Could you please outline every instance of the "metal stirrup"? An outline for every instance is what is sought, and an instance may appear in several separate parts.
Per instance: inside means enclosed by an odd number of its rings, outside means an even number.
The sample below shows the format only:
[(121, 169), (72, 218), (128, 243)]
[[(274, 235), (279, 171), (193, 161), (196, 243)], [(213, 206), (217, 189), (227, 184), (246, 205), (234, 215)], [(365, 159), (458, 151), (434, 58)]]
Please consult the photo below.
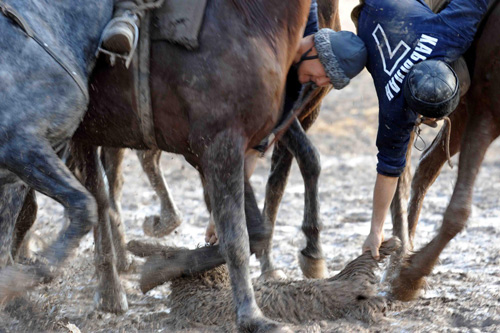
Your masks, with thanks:
[(108, 22), (103, 31), (105, 31), (113, 24), (117, 22), (121, 22), (129, 24), (134, 28), (134, 39), (132, 48), (130, 52), (125, 55), (114, 52), (107, 50), (102, 47), (103, 39), (103, 33), (101, 36), (96, 53), (96, 58), (101, 52), (110, 56), (110, 61), (112, 66), (114, 66), (116, 62), (116, 57), (124, 59), (126, 68), (128, 68), (132, 59), (138, 44), (139, 34), (139, 29), (136, 22), (129, 14), (136, 15), (131, 12), (128, 13), (124, 13), (126, 17), (122, 16), (114, 18)]

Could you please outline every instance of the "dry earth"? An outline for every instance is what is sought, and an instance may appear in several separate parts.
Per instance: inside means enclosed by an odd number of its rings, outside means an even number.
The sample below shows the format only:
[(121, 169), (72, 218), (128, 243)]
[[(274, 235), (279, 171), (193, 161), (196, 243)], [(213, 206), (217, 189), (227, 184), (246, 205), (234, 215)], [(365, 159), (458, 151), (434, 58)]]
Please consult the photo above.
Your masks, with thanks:
[[(453, 239), (441, 256), (441, 261), (428, 280), (430, 289), (416, 301), (405, 304), (396, 304), (386, 313), (386, 320), (371, 325), (361, 322), (345, 320), (318, 323), (314, 329), (329, 332), (335, 331), (448, 332), (500, 332), (500, 194), (500, 142), (496, 141), (489, 150), (476, 183), (473, 201), (473, 209), (466, 230)], [(372, 189), (375, 177), (376, 151), (374, 143), (377, 127), (377, 104), (370, 76), (365, 71), (341, 92), (332, 91), (325, 101), (320, 118), (309, 133), (321, 153), (322, 171), (320, 182), (321, 216), (324, 226), (322, 240), (331, 276), (358, 255), (369, 228)], [(138, 289), (138, 273), (123, 274), (123, 281), (128, 297), (130, 310), (124, 315), (118, 316), (95, 311), (93, 304), (93, 294), (96, 283), (93, 264), (93, 239), (89, 234), (81, 244), (74, 258), (69, 261), (61, 275), (48, 285), (41, 286), (0, 312), (0, 332), (29, 331), (74, 331), (78, 328), (83, 332), (145, 331), (172, 332), (165, 323), (169, 318), (169, 310), (165, 304), (170, 292), (169, 285), (161, 286), (144, 295)], [(162, 244), (193, 247), (204, 243), (204, 229), (208, 221), (208, 216), (202, 200), (202, 192), (196, 171), (177, 156), (165, 154), (162, 161), (165, 175), (183, 217), (183, 223), (174, 234), (163, 239)], [(300, 230), (303, 208), (303, 186), (298, 168), (294, 165), (286, 192), (279, 212), (275, 236), (274, 253), (278, 264), (290, 278), (301, 279), (296, 254), (305, 241)], [(123, 216), (128, 239), (152, 240), (143, 234), (141, 227), (144, 217), (159, 210), (159, 203), (139, 165), (138, 160), (132, 152), (128, 152), (125, 161), (125, 184), (123, 196)], [(429, 241), (439, 227), (456, 179), (456, 169), (445, 168), (427, 196), (417, 231), (417, 248)], [(39, 214), (32, 248), (36, 250), (51, 240), (63, 225), (63, 212), (60, 205), (39, 194)], [(262, 207), (270, 156), (265, 156), (260, 162), (252, 179), (258, 201)], [(342, 0), (344, 28), (353, 29), (346, 15), (357, 1)], [(424, 138), (428, 145), (437, 131), (426, 127)], [(257, 277), (259, 273), (258, 262), (252, 257), (251, 264), (252, 277)], [(385, 231), (387, 237), (391, 232), (391, 223), (388, 219)], [(417, 164), (419, 152), (414, 150), (413, 164)], [(191, 331), (218, 331), (215, 327)]]

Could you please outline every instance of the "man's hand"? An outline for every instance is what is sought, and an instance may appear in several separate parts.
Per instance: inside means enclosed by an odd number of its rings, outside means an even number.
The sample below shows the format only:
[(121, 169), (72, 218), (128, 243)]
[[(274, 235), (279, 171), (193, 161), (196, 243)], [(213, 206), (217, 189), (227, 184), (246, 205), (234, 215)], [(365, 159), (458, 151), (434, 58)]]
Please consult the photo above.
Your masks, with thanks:
[(378, 260), (380, 259), (379, 250), (379, 249), (381, 245), (384, 240), (384, 236), (383, 233), (376, 233), (370, 232), (370, 233), (366, 239), (362, 247), (363, 252), (368, 251), (370, 251), (374, 259)]
[(363, 251), (368, 250), (370, 251), (374, 259), (378, 260), (380, 258), (379, 253), (379, 248), (384, 239), (383, 232), (383, 225), (397, 186), (398, 181), (398, 177), (390, 177), (379, 174), (377, 174), (373, 197), (373, 208), (370, 232), (362, 247)]
[(421, 116), (417, 119), (416, 124), (417, 126), (421, 124), (424, 124), (432, 128), (436, 128), (438, 126), (437, 121), (440, 119), (434, 118), (429, 118)]

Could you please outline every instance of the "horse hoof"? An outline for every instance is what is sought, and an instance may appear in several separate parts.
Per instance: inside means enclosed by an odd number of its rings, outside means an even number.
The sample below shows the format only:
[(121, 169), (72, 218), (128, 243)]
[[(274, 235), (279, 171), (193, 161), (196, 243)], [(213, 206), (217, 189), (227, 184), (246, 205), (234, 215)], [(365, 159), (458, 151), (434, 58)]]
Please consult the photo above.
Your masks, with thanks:
[(120, 284), (119, 288), (115, 288), (105, 287), (97, 291), (94, 297), (94, 301), (97, 309), (104, 312), (112, 313), (117, 314), (123, 314), (128, 310), (128, 306), (127, 297)]
[(152, 237), (160, 238), (168, 235), (174, 231), (181, 223), (181, 221), (178, 217), (174, 215), (170, 215), (167, 217), (163, 216), (161, 217), (157, 215), (152, 215), (146, 217), (143, 224), (143, 230), (146, 235)]
[(405, 269), (402, 269), (399, 275), (392, 281), (391, 288), (391, 293), (394, 298), (401, 301), (410, 301), (418, 297), (423, 289), (426, 285), (426, 280), (422, 277), (423, 278), (412, 279), (408, 277), (405, 277)]
[(298, 255), (299, 263), (300, 267), (303, 273), (304, 277), (308, 278), (317, 279), (327, 278), (327, 269), (325, 260), (323, 258), (317, 259), (306, 256), (300, 251)]
[(281, 270), (277, 269), (273, 269), (275, 270), (270, 270), (263, 273), (262, 273), (258, 279), (258, 281), (263, 282), (275, 281), (279, 281), (286, 280), (287, 278), (286, 274)]
[(97, 264), (97, 267), (101, 266), (101, 269), (96, 269), (99, 279), (99, 281), (96, 292), (94, 297), (94, 301), (97, 309), (106, 312), (118, 314), (122, 314), (128, 310), (128, 305), (127, 298), (121, 283), (116, 269), (112, 265), (106, 264), (101, 265)]

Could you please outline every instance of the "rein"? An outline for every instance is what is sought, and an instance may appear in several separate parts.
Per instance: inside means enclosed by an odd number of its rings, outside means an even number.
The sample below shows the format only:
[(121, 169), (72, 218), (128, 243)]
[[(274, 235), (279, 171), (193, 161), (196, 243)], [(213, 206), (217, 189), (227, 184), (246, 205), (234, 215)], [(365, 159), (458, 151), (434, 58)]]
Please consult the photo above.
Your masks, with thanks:
[[(446, 116), (442, 118), (446, 126), (445, 131), (446, 129), (446, 140), (444, 144), (444, 148), (447, 156), (447, 161), (450, 168), (453, 168), (454, 166), (451, 160), (450, 150), (449, 145), (450, 145), (451, 131), (451, 122), (450, 118)], [(415, 124), (415, 126), (414, 130), (416, 134), (417, 138), (415, 140), (414, 146), (417, 150), (421, 151), (425, 149), (426, 147), (425, 142), (420, 135), (421, 130), (419, 126), (423, 123), (421, 118), (418, 118)], [(417, 148), (416, 143), (419, 138), (424, 144), (424, 148), (423, 149)]]
[(72, 70), (70, 66), (65, 62), (51, 49), (47, 43), (43, 42), (33, 30), (22, 16), (13, 8), (2, 1), (0, 1), (0, 10), (6, 17), (10, 19), (14, 22), (23, 30), (26, 35), (34, 40), (38, 44), (60, 65), (70, 76), (77, 85), (85, 97), (86, 101), (89, 101), (89, 96), (86, 84), (85, 84), (83, 79), (80, 77), (76, 71)]
[(315, 84), (311, 82), (304, 85), (301, 90), (299, 96), (292, 109), (280, 125), (276, 127), (273, 131), (274, 137), (272, 141), (266, 146), (262, 153), (263, 156), (271, 146), (277, 141), (281, 138), (291, 125), (294, 120), (298, 117), (315, 97), (317, 92), (321, 90)]

